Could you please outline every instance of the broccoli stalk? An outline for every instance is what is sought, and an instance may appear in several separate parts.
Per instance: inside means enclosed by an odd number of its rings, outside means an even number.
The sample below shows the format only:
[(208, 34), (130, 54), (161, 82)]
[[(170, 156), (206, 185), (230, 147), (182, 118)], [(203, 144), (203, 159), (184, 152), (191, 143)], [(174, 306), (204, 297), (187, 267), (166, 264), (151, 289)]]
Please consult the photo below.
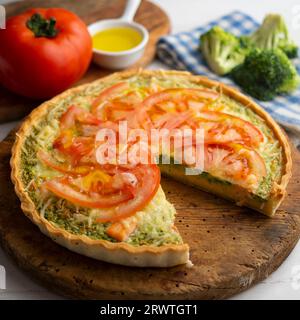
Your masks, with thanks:
[(256, 47), (260, 49), (273, 49), (278, 48), (282, 50), (289, 58), (293, 58), (297, 57), (298, 53), (298, 48), (294, 42), (290, 38), (288, 30), (284, 20), (282, 16), (278, 14), (269, 14), (265, 17), (261, 26), (251, 35), (249, 37), (250, 42)]
[(279, 49), (267, 49), (263, 50), (257, 49), (253, 49), (246, 57), (244, 63), (236, 67), (231, 74), (234, 81), (238, 84), (250, 95), (260, 100), (267, 101), (273, 99), (276, 95), (289, 93), (296, 89), (299, 83), (299, 76), (294, 66), (283, 51)]
[(242, 46), (239, 39), (233, 35), (225, 31), (221, 27), (215, 26), (206, 33), (201, 35), (200, 40), (200, 49), (207, 63), (213, 72), (219, 75), (224, 75), (228, 73), (235, 67), (243, 62), (246, 54), (248, 50)]

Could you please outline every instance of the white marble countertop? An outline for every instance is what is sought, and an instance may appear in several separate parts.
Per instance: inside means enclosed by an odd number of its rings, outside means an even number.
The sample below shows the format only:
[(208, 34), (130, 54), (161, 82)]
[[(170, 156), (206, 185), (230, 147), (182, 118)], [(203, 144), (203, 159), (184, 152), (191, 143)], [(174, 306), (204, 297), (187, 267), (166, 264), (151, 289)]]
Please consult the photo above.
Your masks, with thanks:
[[(269, 12), (279, 12), (283, 14), (289, 26), (293, 38), (300, 44), (300, 0), (271, 1), (267, 0), (253, 0), (249, 1), (239, 0), (215, 1), (199, 0), (187, 0), (183, 1), (173, 0), (155, 0), (167, 11), (172, 23), (172, 31), (177, 32), (191, 29), (219, 16), (234, 10), (240, 10), (245, 12), (260, 20)], [(272, 274), (268, 278), (244, 292), (231, 298), (234, 299), (300, 299), (300, 241), (293, 251), (280, 267)], [(5, 299), (61, 299), (63, 298), (50, 292), (46, 289), (37, 284), (31, 279), (15, 265), (11, 258), (6, 255), (0, 247), (0, 300)], [(6, 134), (19, 122), (13, 122), (0, 125), (0, 141), (6, 136)], [(149, 68), (163, 68), (163, 65), (155, 61)], [(1, 289), (4, 284), (4, 275), (2, 266), (4, 266), (6, 273), (6, 290)], [(10, 0), (0, 0), (0, 4), (12, 1)]]

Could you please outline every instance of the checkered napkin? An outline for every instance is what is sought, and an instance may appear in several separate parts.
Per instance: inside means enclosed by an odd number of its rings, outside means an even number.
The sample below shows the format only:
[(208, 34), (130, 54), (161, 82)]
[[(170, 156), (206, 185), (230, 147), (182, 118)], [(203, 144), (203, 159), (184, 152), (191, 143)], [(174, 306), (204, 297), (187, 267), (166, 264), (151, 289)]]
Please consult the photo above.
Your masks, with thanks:
[[(241, 12), (235, 11), (207, 24), (197, 28), (189, 32), (183, 32), (173, 35), (171, 35), (160, 38), (157, 47), (157, 56), (165, 64), (174, 69), (187, 70), (193, 73), (208, 76), (208, 77), (237, 87), (229, 77), (220, 77), (210, 71), (205, 62), (198, 49), (200, 35), (213, 27), (213, 26), (218, 25), (224, 29), (238, 36), (247, 34), (252, 32), (260, 25), (253, 18)], [(264, 102), (258, 101), (273, 118), (286, 127), (300, 133), (300, 86), (299, 89), (292, 94), (287, 96), (279, 96), (273, 100), (268, 102)], [(293, 60), (299, 73), (300, 73), (300, 59)]]

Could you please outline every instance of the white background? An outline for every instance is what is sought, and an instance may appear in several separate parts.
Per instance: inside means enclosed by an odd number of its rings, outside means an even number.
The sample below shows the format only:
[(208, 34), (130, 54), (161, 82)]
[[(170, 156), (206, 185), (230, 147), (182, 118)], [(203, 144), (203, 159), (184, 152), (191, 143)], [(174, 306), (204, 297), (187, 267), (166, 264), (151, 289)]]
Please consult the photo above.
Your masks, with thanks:
[[(265, 0), (253, 0), (249, 1), (245, 0), (209, 0), (160, 0), (155, 2), (160, 4), (168, 14), (172, 22), (172, 32), (177, 32), (194, 28), (220, 16), (234, 10), (240, 10), (253, 16), (259, 21), (263, 18), (265, 14), (271, 12), (280, 13), (284, 16), (286, 20), (294, 40), (300, 45), (300, 0), (279, 0), (275, 1)], [(300, 299), (300, 242), (283, 264), (271, 275), (265, 280), (246, 291), (233, 297), (232, 299)], [(19, 269), (15, 265), (11, 259), (0, 249), (0, 264), (6, 268), (6, 290), (0, 290), (0, 299), (56, 299), (61, 298), (38, 285)], [(4, 138), (10, 129), (14, 127), (17, 122), (0, 125), (0, 140)], [(153, 68), (164, 67), (160, 63), (155, 62), (149, 67)], [(295, 282), (295, 275), (293, 279), (293, 271), (299, 274), (299, 280)], [(0, 0), (0, 4), (13, 1)], [(297, 18), (296, 11), (298, 12), (299, 18)]]

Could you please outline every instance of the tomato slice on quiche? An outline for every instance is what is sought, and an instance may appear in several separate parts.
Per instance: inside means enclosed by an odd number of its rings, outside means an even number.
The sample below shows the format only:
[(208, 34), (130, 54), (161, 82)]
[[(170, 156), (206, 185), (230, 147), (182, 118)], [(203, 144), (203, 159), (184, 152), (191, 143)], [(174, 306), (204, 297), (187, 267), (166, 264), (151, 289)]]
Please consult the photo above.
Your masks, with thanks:
[[(287, 184), (291, 174), (291, 155), (289, 145), (282, 131), (266, 112), (250, 99), (230, 87), (201, 77), (174, 71), (131, 71), (113, 75), (68, 91), (35, 109), (19, 130), (13, 150), (12, 161), (12, 179), (26, 215), (47, 235), (60, 244), (78, 253), (109, 262), (132, 266), (152, 266), (167, 267), (189, 262), (189, 249), (174, 224), (176, 210), (166, 197), (160, 183), (161, 174), (259, 211), (269, 216), (273, 216), (284, 197)], [(160, 138), (152, 148), (153, 138), (144, 140), (136, 132), (148, 135), (157, 130), (170, 140), (170, 149), (163, 147)], [(189, 140), (185, 140), (183, 145), (176, 146), (176, 139), (187, 132)], [(182, 158), (180, 164), (177, 152), (185, 148), (189, 150), (188, 156)], [(114, 143), (108, 138), (99, 138), (100, 129), (112, 135)], [(123, 133), (120, 124), (126, 122), (127, 142), (122, 141)], [(196, 159), (199, 149), (202, 166), (200, 171)], [(197, 139), (198, 130), (202, 132), (202, 141)], [(127, 162), (120, 158), (127, 154)], [(171, 162), (162, 161), (167, 156)]]

